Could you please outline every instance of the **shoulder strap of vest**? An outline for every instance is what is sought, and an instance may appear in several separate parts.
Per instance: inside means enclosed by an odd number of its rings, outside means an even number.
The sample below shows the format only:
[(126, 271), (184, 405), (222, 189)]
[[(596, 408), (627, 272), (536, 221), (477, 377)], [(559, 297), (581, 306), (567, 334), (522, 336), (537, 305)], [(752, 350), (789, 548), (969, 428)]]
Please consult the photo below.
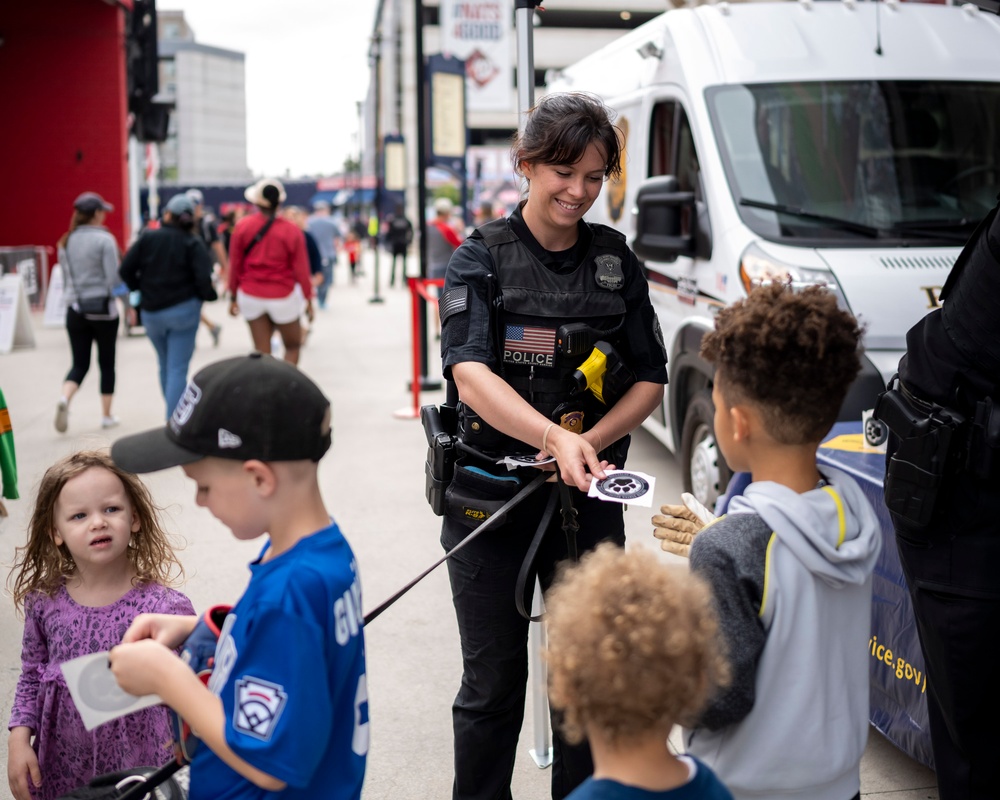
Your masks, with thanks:
[(481, 239), (488, 248), (492, 249), (493, 246), (517, 241), (517, 237), (510, 228), (506, 218), (501, 218), (487, 222), (478, 228), (469, 236), (472, 238)]
[(627, 248), (625, 235), (613, 228), (599, 223), (589, 223), (590, 228), (594, 236), (594, 240), (593, 244), (595, 248), (600, 249), (616, 251), (624, 255)]

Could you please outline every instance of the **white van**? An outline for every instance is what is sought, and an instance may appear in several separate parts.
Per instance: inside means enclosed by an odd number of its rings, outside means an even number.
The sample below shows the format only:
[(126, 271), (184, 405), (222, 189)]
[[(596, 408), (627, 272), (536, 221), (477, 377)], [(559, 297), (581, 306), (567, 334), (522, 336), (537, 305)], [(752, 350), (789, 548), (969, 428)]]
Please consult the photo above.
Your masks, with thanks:
[(626, 141), (622, 178), (609, 184), (588, 218), (623, 230), (645, 266), (668, 352), (670, 381), (662, 406), (645, 425), (680, 457), (686, 488), (708, 504), (725, 488), (730, 473), (713, 440), (712, 368), (699, 358), (699, 344), (717, 309), (744, 296), (748, 286), (768, 278), (828, 285), (866, 326), (864, 369), (842, 409), (841, 418), (858, 420), (896, 369), (909, 327), (938, 303), (938, 293), (962, 245), (996, 200), (1000, 185), (1000, 18), (972, 6), (800, 0), (796, 2), (723, 3), (669, 11), (552, 77), (547, 91), (592, 91), (616, 110)]

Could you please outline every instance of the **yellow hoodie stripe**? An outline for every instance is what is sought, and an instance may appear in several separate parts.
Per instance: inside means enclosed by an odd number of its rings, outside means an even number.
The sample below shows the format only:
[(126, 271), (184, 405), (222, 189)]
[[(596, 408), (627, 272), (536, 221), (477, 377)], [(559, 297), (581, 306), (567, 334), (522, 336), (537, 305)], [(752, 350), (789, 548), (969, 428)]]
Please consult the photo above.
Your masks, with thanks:
[(824, 486), (823, 491), (827, 492), (833, 499), (837, 508), (839, 532), (836, 547), (839, 548), (844, 542), (846, 535), (846, 526), (845, 515), (842, 500), (832, 486)]
[(765, 612), (769, 588), (771, 565), (771, 557), (773, 546), (776, 540), (776, 533), (772, 532), (767, 545), (765, 556), (765, 569), (762, 596), (758, 617), (763, 618)]

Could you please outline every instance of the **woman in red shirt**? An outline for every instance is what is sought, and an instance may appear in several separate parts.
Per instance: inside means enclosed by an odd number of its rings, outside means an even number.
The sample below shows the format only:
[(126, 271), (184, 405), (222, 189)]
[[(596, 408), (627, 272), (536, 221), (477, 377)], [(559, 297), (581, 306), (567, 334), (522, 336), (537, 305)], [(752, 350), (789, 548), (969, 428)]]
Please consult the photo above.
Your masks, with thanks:
[(312, 286), (304, 233), (293, 224), (276, 216), (278, 207), (286, 198), (285, 190), (279, 180), (265, 178), (245, 190), (245, 198), (257, 206), (260, 212), (241, 219), (233, 229), (229, 255), (230, 264), (229, 287), (231, 294), (230, 315), (241, 313), (248, 322), (255, 350), (267, 354), (271, 353), (271, 339), (275, 331), (280, 334), (284, 348), (284, 360), (297, 365), (302, 341), (300, 318), (304, 310), (309, 320), (313, 321)]

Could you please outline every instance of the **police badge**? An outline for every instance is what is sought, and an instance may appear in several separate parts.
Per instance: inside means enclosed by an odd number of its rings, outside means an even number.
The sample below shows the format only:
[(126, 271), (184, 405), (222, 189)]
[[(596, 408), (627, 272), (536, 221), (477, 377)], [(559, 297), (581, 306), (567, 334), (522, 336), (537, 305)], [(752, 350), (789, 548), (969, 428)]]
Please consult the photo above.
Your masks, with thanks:
[(621, 266), (622, 262), (619, 256), (609, 254), (605, 254), (596, 257), (595, 262), (597, 266), (596, 279), (597, 284), (603, 288), (613, 291), (618, 291), (623, 287), (624, 281), (623, 271)]

